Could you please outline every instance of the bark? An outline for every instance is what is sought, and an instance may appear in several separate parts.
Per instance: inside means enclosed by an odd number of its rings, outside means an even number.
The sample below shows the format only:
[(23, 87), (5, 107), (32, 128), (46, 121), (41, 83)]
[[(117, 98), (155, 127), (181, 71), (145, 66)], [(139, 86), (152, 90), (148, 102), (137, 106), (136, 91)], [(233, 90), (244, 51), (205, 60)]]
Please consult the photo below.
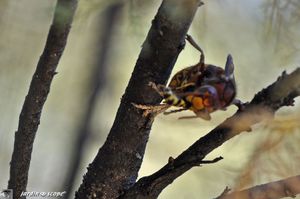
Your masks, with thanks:
[(19, 198), (21, 193), (26, 190), (28, 179), (28, 173), (30, 165), (31, 155), (35, 136), (38, 128), (43, 107), (48, 95), (53, 77), (56, 73), (55, 71), (66, 44), (72, 21), (77, 5), (77, 0), (58, 0), (55, 10), (54, 17), (48, 36), (44, 50), (40, 58), (33, 76), (28, 93), (25, 99), (19, 119), (18, 129), (15, 133), (15, 140), (10, 169), (10, 176), (8, 184), (8, 188), (14, 190), (14, 199)]
[(225, 190), (222, 195), (216, 198), (217, 199), (277, 199), (287, 197), (295, 198), (297, 194), (300, 194), (300, 175), (297, 176), (295, 176), (281, 180), (267, 183), (265, 184), (259, 185), (240, 191), (235, 191), (231, 193), (227, 193), (230, 191), (227, 187)]
[(219, 125), (206, 135), (198, 140), (175, 159), (170, 158), (168, 163), (163, 167), (152, 175), (142, 178), (136, 183), (122, 196), (120, 198), (124, 199), (145, 198), (149, 199), (153, 198), (157, 198), (161, 191), (174, 181), (177, 178), (193, 167), (202, 164), (205, 156), (228, 140), (244, 131), (248, 131), (251, 130), (251, 126), (266, 119), (270, 119), (273, 115), (280, 107), (285, 106), (292, 105), (295, 97), (300, 96), (300, 68), (298, 68), (290, 74), (283, 73), (274, 83), (256, 94), (250, 103), (245, 106), (243, 111), (239, 111)]
[(156, 16), (152, 22), (152, 25), (145, 41), (128, 85), (124, 94), (113, 125), (104, 144), (100, 149), (93, 162), (89, 165), (88, 170), (76, 195), (76, 199), (91, 198), (105, 198), (109, 199), (116, 198), (126, 189), (130, 187), (135, 183), (143, 158), (150, 131), (154, 116), (143, 117), (143, 112), (132, 105), (132, 103), (141, 104), (149, 104), (153, 105), (157, 104), (161, 101), (161, 97), (152, 89), (148, 85), (149, 82), (154, 82), (160, 84), (165, 84), (170, 74), (176, 60), (184, 45), (185, 36), (192, 21), (197, 9), (200, 4), (200, 0), (164, 0), (161, 5)]

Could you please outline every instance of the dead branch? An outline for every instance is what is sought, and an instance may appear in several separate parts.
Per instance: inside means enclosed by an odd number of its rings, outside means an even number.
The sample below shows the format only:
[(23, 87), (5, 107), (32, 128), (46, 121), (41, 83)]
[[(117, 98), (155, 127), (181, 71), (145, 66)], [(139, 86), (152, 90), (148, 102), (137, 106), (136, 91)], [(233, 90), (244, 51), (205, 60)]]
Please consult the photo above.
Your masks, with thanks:
[(37, 65), (36, 70), (33, 76), (28, 93), (25, 99), (19, 119), (19, 124), (18, 129), (15, 133), (15, 140), (10, 169), (10, 178), (8, 184), (8, 188), (14, 190), (14, 199), (17, 199), (26, 188), (28, 179), (28, 175), (34, 139), (38, 128), (43, 107), (49, 93), (52, 80), (59, 61), (66, 45), (67, 39), (71, 26), (73, 18), (77, 5), (77, 0), (58, 0), (55, 10), (54, 18), (50, 29), (45, 47)]
[(243, 111), (239, 111), (219, 125), (206, 135), (198, 140), (186, 150), (176, 158), (172, 160), (172, 164), (167, 164), (158, 171), (151, 175), (142, 178), (136, 183), (122, 196), (119, 198), (128, 198), (132, 199), (137, 198), (141, 199), (144, 198), (150, 199), (155, 198), (160, 194), (162, 190), (170, 184), (178, 177), (190, 169), (198, 163), (201, 164), (205, 156), (228, 140), (242, 132), (251, 130), (252, 125), (272, 117), (276, 110), (283, 106), (288, 106), (293, 104), (294, 98), (300, 95), (300, 68), (298, 68), (290, 74), (283, 72), (281, 76), (272, 84), (255, 95), (251, 102), (246, 105)]

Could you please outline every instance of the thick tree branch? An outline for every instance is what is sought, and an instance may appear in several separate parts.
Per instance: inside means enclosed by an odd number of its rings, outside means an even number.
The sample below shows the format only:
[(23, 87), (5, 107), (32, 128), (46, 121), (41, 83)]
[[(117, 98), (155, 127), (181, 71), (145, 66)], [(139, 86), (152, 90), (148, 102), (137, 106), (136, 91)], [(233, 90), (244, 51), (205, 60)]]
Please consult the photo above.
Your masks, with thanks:
[(55, 10), (54, 18), (50, 29), (45, 47), (37, 65), (37, 67), (32, 79), (28, 93), (25, 99), (19, 119), (19, 124), (18, 129), (15, 133), (15, 140), (10, 169), (10, 178), (7, 187), (14, 190), (14, 199), (16, 199), (20, 197), (21, 192), (26, 190), (28, 175), (34, 139), (40, 122), (41, 113), (49, 92), (52, 80), (59, 61), (65, 47), (73, 18), (77, 5), (77, 0), (58, 0)]
[(120, 198), (128, 198), (132, 199), (137, 198), (156, 198), (166, 186), (170, 184), (178, 177), (193, 167), (201, 163), (205, 156), (231, 138), (242, 132), (251, 130), (251, 126), (267, 118), (272, 117), (276, 110), (283, 106), (292, 105), (294, 98), (300, 95), (300, 68), (295, 70), (295, 71), (288, 75), (284, 72), (274, 83), (255, 95), (251, 102), (245, 106), (243, 112), (239, 111), (218, 126), (206, 135), (198, 140), (185, 151), (176, 158), (171, 161), (158, 171), (152, 175), (142, 178)]
[(132, 105), (132, 103), (141, 104), (157, 104), (161, 101), (161, 97), (152, 89), (148, 85), (149, 82), (154, 82), (160, 84), (166, 83), (175, 62), (184, 45), (185, 36), (192, 21), (197, 9), (200, 4), (200, 0), (164, 0), (161, 5), (155, 18), (152, 22), (151, 28), (144, 43), (127, 88), (123, 96), (114, 122), (106, 141), (99, 151), (93, 162), (89, 165), (88, 170), (76, 195), (76, 199), (91, 198), (105, 198), (109, 199), (116, 198), (121, 194), (124, 189), (127, 189), (135, 183), (143, 158), (151, 127), (154, 117), (150, 115), (146, 117), (142, 116), (143, 112)]
[(255, 186), (245, 190), (228, 193), (228, 189), (224, 189), (226, 190), (221, 196), (216, 198), (217, 199), (278, 199), (286, 197), (294, 197), (298, 194), (300, 194), (300, 175), (299, 175), (297, 176), (296, 176), (277, 181), (264, 184)]

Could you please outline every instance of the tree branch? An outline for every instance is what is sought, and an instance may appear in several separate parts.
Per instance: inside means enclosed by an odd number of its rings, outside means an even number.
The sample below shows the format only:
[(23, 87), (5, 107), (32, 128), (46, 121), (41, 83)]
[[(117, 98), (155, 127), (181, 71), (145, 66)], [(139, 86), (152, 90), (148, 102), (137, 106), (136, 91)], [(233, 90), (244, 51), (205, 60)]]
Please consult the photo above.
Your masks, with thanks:
[[(299, 175), (297, 176), (296, 176), (277, 181), (264, 184), (252, 187), (251, 188), (240, 191), (236, 191), (231, 193), (225, 192), (215, 199), (277, 199), (285, 197), (290, 197), (294, 198), (298, 194), (300, 194), (300, 175)], [(224, 189), (227, 190), (229, 189)]]
[(21, 193), (26, 190), (32, 150), (34, 140), (40, 121), (41, 114), (43, 107), (48, 95), (53, 77), (56, 73), (55, 71), (65, 47), (73, 18), (77, 5), (77, 0), (58, 0), (56, 5), (54, 17), (43, 53), (40, 58), (33, 76), (28, 93), (25, 99), (19, 119), (19, 124), (18, 129), (15, 133), (15, 140), (10, 169), (10, 178), (8, 184), (8, 188), (14, 190), (14, 199), (19, 198)]
[(255, 95), (251, 102), (245, 106), (244, 111), (239, 111), (219, 125), (206, 135), (198, 140), (185, 151), (177, 157), (160, 169), (160, 170), (149, 176), (142, 178), (121, 197), (122, 199), (127, 198), (133, 199), (136, 198), (157, 198), (161, 191), (170, 184), (178, 177), (193, 167), (201, 163), (201, 162), (205, 156), (228, 140), (242, 132), (251, 130), (251, 126), (268, 118), (272, 117), (276, 110), (283, 106), (292, 105), (295, 97), (299, 96), (300, 92), (300, 68), (297, 68), (295, 71), (288, 75), (284, 71), (282, 74), (274, 83)]
[(143, 117), (143, 112), (132, 105), (132, 103), (139, 104), (149, 104), (153, 105), (157, 104), (161, 101), (161, 97), (152, 89), (148, 85), (149, 82), (154, 82), (160, 84), (165, 84), (170, 74), (176, 60), (183, 47), (186, 34), (197, 9), (200, 4), (200, 0), (164, 0), (161, 5), (155, 18), (152, 22), (151, 28), (144, 43), (130, 80), (122, 99), (114, 122), (106, 141), (99, 151), (93, 162), (89, 165), (88, 170), (76, 195), (76, 199), (89, 198), (116, 198), (121, 194), (124, 189), (127, 189), (135, 183), (142, 161), (144, 154), (154, 116)]

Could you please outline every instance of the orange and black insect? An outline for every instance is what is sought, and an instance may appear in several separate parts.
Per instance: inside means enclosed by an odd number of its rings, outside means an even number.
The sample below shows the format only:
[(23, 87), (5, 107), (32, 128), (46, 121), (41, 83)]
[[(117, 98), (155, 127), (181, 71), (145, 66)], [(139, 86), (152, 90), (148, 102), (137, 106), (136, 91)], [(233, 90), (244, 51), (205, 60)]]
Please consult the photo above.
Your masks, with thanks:
[(234, 66), (232, 56), (228, 55), (224, 69), (214, 65), (204, 63), (205, 58), (202, 50), (188, 34), (186, 39), (201, 53), (200, 60), (196, 65), (185, 68), (175, 74), (167, 87), (160, 85), (156, 88), (164, 99), (164, 103), (181, 108), (181, 109), (169, 112), (170, 113), (178, 112), (184, 110), (191, 110), (197, 115), (190, 117), (184, 117), (189, 118), (200, 117), (206, 120), (210, 120), (210, 113), (211, 113), (217, 110), (226, 110), (226, 107), (232, 104), (237, 105), (240, 109), (241, 103), (239, 100), (235, 99), (236, 95), (236, 85), (234, 75)]

